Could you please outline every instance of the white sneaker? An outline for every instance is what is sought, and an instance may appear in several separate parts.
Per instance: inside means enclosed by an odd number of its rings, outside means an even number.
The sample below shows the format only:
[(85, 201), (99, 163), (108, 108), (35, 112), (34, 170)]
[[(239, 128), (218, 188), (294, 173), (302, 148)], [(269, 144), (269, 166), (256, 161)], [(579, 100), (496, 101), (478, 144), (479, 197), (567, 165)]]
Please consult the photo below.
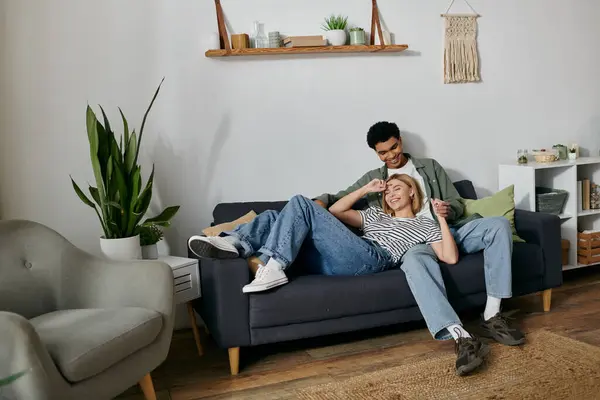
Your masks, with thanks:
[(222, 237), (214, 236), (209, 237), (203, 236), (192, 236), (188, 241), (188, 246), (193, 253), (197, 256), (207, 258), (228, 259), (237, 258), (239, 257), (239, 253), (236, 247)]
[(268, 268), (263, 265), (260, 265), (256, 273), (255, 279), (250, 283), (243, 287), (243, 293), (248, 293), (264, 291), (288, 283), (288, 279), (283, 270), (275, 268)]

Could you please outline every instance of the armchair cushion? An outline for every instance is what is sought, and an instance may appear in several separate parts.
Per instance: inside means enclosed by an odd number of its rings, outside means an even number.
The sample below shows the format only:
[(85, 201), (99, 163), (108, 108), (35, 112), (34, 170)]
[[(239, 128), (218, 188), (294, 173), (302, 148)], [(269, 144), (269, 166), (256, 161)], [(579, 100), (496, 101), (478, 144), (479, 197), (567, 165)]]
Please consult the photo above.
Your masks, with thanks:
[(30, 320), (57, 366), (65, 378), (71, 382), (78, 382), (102, 372), (126, 357), (147, 346), (156, 339), (162, 327), (162, 318), (160, 313), (148, 309), (136, 307), (115, 309), (81, 309), (57, 311), (41, 315)]

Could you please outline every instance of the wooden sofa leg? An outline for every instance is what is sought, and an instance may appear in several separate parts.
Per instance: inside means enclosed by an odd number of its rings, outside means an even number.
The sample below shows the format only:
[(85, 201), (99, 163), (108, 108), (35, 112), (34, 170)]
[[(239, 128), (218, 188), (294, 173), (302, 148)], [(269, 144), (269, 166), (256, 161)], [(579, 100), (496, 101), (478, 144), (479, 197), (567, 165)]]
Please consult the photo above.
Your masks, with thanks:
[(153, 385), (152, 379), (150, 373), (147, 373), (139, 382), (139, 384), (146, 400), (156, 400), (156, 394)]
[(228, 350), (231, 375), (237, 375), (239, 372), (239, 365), (240, 349), (239, 347), (235, 347), (233, 348), (229, 348)]
[(544, 312), (549, 312), (551, 307), (551, 299), (552, 289), (546, 289), (548, 290), (544, 290), (542, 294), (543, 302), (543, 306)]

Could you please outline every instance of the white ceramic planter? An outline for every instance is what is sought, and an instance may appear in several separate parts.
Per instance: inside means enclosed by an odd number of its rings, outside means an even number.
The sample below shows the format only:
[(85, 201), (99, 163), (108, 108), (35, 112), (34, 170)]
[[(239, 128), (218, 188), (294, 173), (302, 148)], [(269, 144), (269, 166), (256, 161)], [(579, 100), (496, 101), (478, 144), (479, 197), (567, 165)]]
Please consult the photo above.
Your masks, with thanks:
[(142, 258), (146, 260), (149, 260), (158, 259), (158, 248), (157, 244), (153, 244), (149, 245), (143, 246), (141, 248), (142, 254)]
[(115, 260), (130, 260), (141, 259), (142, 255), (139, 235), (132, 237), (116, 239), (110, 239), (100, 238), (101, 252), (108, 258)]
[(347, 34), (345, 30), (329, 30), (328, 32), (327, 30), (325, 35), (330, 45), (334, 46), (338, 46), (345, 45), (346, 43), (347, 38)]

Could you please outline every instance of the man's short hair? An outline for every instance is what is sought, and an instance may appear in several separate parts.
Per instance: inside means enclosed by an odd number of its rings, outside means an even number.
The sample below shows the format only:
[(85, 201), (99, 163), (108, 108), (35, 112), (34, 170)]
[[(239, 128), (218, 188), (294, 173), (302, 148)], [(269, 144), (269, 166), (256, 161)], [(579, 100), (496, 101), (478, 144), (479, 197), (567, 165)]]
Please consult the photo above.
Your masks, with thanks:
[(386, 141), (393, 137), (399, 139), (400, 139), (400, 131), (398, 127), (395, 123), (391, 122), (384, 121), (380, 121), (371, 126), (367, 134), (367, 142), (370, 148), (375, 149), (376, 144)]

